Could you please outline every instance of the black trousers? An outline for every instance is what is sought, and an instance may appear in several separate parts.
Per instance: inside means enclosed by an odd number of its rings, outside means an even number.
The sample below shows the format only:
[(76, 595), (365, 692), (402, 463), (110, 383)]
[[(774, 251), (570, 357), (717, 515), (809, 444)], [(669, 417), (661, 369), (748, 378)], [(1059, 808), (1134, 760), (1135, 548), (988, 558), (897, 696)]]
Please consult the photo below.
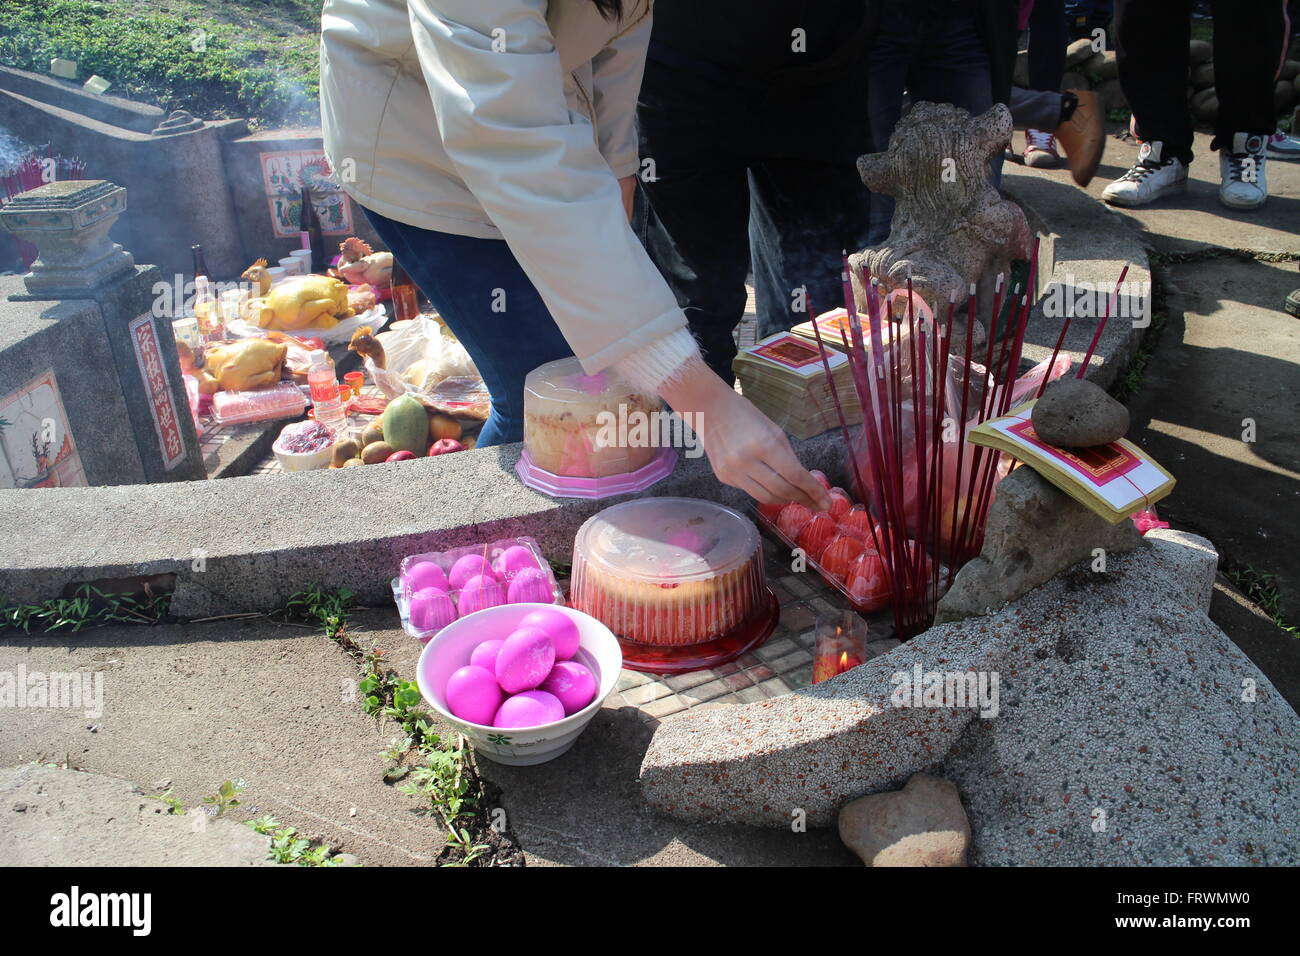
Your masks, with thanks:
[(708, 364), (725, 380), (733, 381), (734, 333), (745, 312), (747, 273), (753, 271), (760, 338), (809, 319), (797, 290), (805, 287), (817, 312), (843, 305), (840, 250), (854, 251), (865, 245), (869, 195), (855, 168), (856, 157), (868, 151), (869, 138), (860, 82), (854, 84), (852, 71), (832, 70), (824, 82), (785, 83), (778, 77), (755, 79), (712, 69), (652, 45), (640, 93), (637, 116), (643, 168), (634, 225), (653, 260), (672, 287)]
[(1031, 90), (1060, 92), (1064, 70), (1065, 53), (1069, 42), (1068, 27), (1064, 10), (1064, 0), (1036, 0), (1027, 23), (1030, 33), (1028, 49), (1028, 76)]
[[(1120, 84), (1136, 119), (1138, 136), (1143, 140), (1164, 142), (1163, 157), (1192, 160), (1193, 127), (1186, 103), (1191, 0), (1115, 0), (1116, 49)], [(1230, 147), (1234, 132), (1269, 135), (1276, 129), (1272, 95), (1290, 33), (1286, 0), (1211, 0), (1214, 23), (1214, 82), (1219, 105), (1213, 149)]]

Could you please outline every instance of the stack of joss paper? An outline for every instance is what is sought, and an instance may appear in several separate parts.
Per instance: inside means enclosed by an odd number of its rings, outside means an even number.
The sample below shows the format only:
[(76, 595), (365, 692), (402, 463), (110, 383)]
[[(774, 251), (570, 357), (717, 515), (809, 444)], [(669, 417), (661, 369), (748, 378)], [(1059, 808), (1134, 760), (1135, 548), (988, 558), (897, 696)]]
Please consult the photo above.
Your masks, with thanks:
[(787, 331), (762, 340), (755, 345), (741, 350), (732, 364), (744, 395), (786, 432), (797, 438), (808, 438), (841, 425), (832, 388), (836, 390), (845, 418), (844, 424), (850, 426), (862, 423), (862, 415), (847, 356), (842, 352), (828, 347), (823, 350), (815, 343)]

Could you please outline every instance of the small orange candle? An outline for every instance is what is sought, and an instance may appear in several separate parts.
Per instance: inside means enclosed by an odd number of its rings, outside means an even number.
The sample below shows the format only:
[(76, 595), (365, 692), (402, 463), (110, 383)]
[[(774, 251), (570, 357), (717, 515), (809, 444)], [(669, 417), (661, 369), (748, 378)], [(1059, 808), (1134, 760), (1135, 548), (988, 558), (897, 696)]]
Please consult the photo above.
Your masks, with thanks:
[(819, 622), (816, 635), (812, 680), (814, 684), (834, 677), (863, 663), (866, 658), (865, 648), (867, 629), (865, 621), (851, 612), (843, 612), (835, 616), (834, 620)]

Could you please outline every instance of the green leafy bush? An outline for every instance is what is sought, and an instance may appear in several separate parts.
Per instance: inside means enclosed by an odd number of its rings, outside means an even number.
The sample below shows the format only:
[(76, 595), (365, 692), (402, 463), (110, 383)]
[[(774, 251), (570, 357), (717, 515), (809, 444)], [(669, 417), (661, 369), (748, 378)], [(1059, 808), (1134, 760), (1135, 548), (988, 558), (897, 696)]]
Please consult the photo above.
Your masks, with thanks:
[(80, 79), (95, 73), (114, 84), (109, 92), (152, 103), (167, 110), (183, 108), (204, 119), (245, 117), (256, 126), (304, 125), (318, 123), (318, 2), (239, 0), (221, 3), (174, 0), (170, 3), (141, 0), (28, 0), (20, 4), (0, 4), (0, 63), (47, 74), (52, 57), (76, 60)]

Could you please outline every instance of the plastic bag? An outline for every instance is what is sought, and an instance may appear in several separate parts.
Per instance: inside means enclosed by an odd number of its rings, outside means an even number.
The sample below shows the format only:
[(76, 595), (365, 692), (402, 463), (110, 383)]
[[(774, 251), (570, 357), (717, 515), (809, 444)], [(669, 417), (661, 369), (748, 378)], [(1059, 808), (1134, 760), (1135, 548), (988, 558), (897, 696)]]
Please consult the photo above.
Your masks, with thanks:
[[(937, 382), (927, 363), (926, 409), (922, 413), (922, 434), (931, 435), (931, 419), (935, 412), (935, 400), (942, 402), (941, 415), (947, 425), (939, 443), (938, 485), (939, 501), (937, 536), (934, 526), (922, 529), (918, 526), (929, 517), (918, 515), (920, 461), (931, 475), (935, 472), (933, 440), (918, 452), (915, 440), (916, 416), (911, 398), (900, 401), (897, 432), (890, 421), (890, 428), (903, 469), (902, 506), (908, 537), (926, 539), (928, 548), (946, 562), (952, 562), (954, 538), (963, 538), (962, 515), (973, 512), (982, 496), (990, 503), (995, 499), (997, 483), (1008, 474), (1014, 462), (1009, 455), (1000, 455), (992, 488), (986, 493), (973, 470), (977, 458), (986, 462), (990, 450), (979, 451), (967, 441), (967, 433), (981, 421), (981, 404), (989, 387), (995, 389), (991, 400), (996, 410), (1005, 386), (994, 386), (983, 366), (972, 362), (966, 408), (967, 418), (958, 431), (954, 423), (961, 413), (961, 392), (966, 383), (963, 358), (957, 357), (955, 367), (950, 354), (947, 375)], [(1066, 373), (1072, 364), (1069, 356), (1058, 355), (1054, 364), (1045, 359), (1013, 382), (1008, 409), (1034, 397), (1045, 379), (1050, 382)], [(885, 511), (875, 499), (869, 488), (862, 488), (853, 475), (854, 494), (878, 517)], [(868, 468), (870, 460), (862, 430), (853, 437), (859, 460)], [(864, 411), (865, 428), (878, 421), (878, 412), (869, 406)], [(905, 331), (896, 338), (905, 356), (911, 351)], [(914, 394), (910, 382), (899, 390), (904, 395)]]
[(428, 315), (422, 315), (414, 320), (398, 323), (389, 331), (377, 337), (385, 352), (386, 368), (380, 370), (369, 355), (362, 360), (372, 379), (387, 398), (392, 399), (409, 392), (426, 396), (432, 394), (439, 384), (449, 378), (482, 379), (463, 345), (453, 338), (444, 335), (438, 322)]

